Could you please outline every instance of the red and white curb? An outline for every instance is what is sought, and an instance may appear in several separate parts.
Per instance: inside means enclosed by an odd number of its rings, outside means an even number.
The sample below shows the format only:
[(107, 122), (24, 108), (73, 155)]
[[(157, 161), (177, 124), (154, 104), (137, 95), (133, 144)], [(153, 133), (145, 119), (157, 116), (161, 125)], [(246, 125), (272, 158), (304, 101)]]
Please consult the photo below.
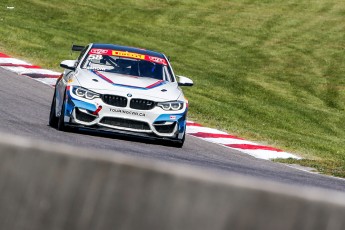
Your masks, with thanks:
[(214, 143), (219, 144), (226, 147), (237, 150), (241, 152), (245, 153), (257, 158), (267, 160), (271, 159), (282, 158), (286, 159), (288, 158), (301, 159), (301, 158), (293, 154), (285, 152), (277, 148), (272, 147), (264, 145), (261, 145), (227, 133), (216, 129), (204, 127), (197, 123), (189, 121), (187, 124), (187, 132), (188, 134), (202, 139)]
[(20, 75), (24, 75), (32, 78), (45, 84), (47, 84), (53, 86), (55, 85), (57, 79), (61, 74), (61, 73), (45, 69), (42, 69), (40, 66), (34, 65), (18, 59), (9, 57), (8, 55), (1, 53), (0, 54), (0, 67), (16, 73)]
[[(187, 134), (203, 139), (203, 140), (218, 144), (250, 155), (254, 157), (267, 160), (271, 159), (280, 158), (288, 158), (301, 159), (301, 158), (293, 154), (285, 152), (282, 150), (268, 146), (258, 144), (218, 130), (211, 128), (204, 127), (196, 122), (187, 121)], [(51, 70), (43, 69), (40, 67), (15, 58), (12, 58), (6, 54), (0, 53), (0, 67), (16, 73), (22, 75), (27, 76), (50, 86), (54, 86), (57, 78), (61, 75), (61, 73), (52, 71)]]

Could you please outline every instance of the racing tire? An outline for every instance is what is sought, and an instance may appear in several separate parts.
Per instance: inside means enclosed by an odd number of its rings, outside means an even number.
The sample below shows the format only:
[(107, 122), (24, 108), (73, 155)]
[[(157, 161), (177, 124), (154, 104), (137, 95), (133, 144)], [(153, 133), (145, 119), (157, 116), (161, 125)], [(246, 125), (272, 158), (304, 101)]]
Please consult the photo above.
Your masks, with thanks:
[(57, 116), (56, 118), (56, 91), (54, 91), (54, 95), (52, 100), (50, 112), (49, 121), (49, 126), (56, 128), (57, 128), (58, 124), (58, 120), (59, 120)]
[(61, 131), (69, 131), (68, 127), (66, 126), (64, 121), (65, 111), (65, 104), (66, 92), (64, 95), (63, 104), (61, 109), (61, 113), (58, 119), (57, 129)]
[(186, 133), (184, 133), (183, 138), (181, 140), (177, 140), (173, 142), (172, 141), (172, 146), (178, 148), (182, 148), (184, 144), (185, 140)]

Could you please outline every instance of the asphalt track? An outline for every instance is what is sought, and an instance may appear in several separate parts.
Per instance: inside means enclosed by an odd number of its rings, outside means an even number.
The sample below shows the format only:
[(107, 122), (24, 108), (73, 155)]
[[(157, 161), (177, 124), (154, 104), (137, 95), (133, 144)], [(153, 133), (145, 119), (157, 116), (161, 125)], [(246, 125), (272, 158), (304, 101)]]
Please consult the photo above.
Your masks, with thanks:
[(49, 126), (48, 121), (51, 100), (53, 93), (53, 88), (24, 76), (20, 76), (0, 68), (0, 132), (5, 133), (18, 135), (35, 139), (44, 140), (57, 143), (63, 143), (84, 148), (93, 149), (96, 155), (99, 150), (115, 150), (124, 154), (143, 159), (169, 162), (173, 164), (183, 164), (189, 167), (194, 166), (203, 168), (206, 170), (215, 170), (221, 172), (221, 176), (226, 176), (229, 172), (276, 181), (283, 183), (324, 188), (335, 190), (345, 191), (345, 180), (306, 172), (292, 168), (282, 164), (255, 158), (240, 152), (198, 139), (198, 138), (187, 135), (184, 147), (180, 149), (163, 145), (161, 143), (134, 138), (113, 135), (81, 132), (73, 133), (61, 132)]

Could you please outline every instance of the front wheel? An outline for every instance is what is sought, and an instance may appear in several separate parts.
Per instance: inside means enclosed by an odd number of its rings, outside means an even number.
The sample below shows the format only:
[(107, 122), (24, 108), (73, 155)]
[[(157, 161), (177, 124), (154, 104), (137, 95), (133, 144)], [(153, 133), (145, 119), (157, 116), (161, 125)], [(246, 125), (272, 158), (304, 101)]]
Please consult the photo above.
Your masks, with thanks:
[(49, 125), (52, 127), (57, 128), (58, 124), (58, 120), (59, 120), (57, 116), (56, 118), (56, 91), (54, 91), (54, 94), (53, 99), (51, 105), (49, 120)]
[(177, 140), (172, 142), (172, 146), (178, 148), (182, 148), (184, 144), (185, 140), (186, 133), (184, 133), (183, 138), (181, 140)]
[(65, 113), (65, 106), (66, 92), (64, 95), (63, 104), (62, 106), (60, 115), (58, 119), (57, 129), (61, 131), (68, 131), (68, 127), (66, 126), (64, 121)]

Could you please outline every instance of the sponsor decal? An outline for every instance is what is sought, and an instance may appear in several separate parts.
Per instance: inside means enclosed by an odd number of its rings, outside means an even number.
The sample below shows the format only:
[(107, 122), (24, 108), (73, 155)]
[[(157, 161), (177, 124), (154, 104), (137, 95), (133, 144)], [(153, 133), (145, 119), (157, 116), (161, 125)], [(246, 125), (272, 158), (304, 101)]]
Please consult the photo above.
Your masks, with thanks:
[(136, 53), (127, 52), (125, 51), (121, 51), (113, 50), (112, 53), (113, 56), (127, 57), (137, 59), (145, 60), (145, 55), (140, 54)]
[(160, 64), (167, 65), (166, 59), (165, 61), (164, 59), (152, 56), (147, 56), (149, 61), (150, 61)]
[(171, 120), (175, 120), (176, 118), (176, 116), (171, 115), (170, 118)]
[(100, 67), (94, 67), (90, 66), (85, 68), (88, 70), (102, 71), (106, 71), (106, 68)]
[(89, 53), (90, 54), (107, 55), (111, 55), (111, 50), (105, 49), (91, 49)]
[(145, 117), (146, 116), (145, 113), (130, 111), (119, 109), (114, 109), (110, 108), (110, 110), (109, 108), (110, 112), (119, 113), (130, 115), (137, 116)]

